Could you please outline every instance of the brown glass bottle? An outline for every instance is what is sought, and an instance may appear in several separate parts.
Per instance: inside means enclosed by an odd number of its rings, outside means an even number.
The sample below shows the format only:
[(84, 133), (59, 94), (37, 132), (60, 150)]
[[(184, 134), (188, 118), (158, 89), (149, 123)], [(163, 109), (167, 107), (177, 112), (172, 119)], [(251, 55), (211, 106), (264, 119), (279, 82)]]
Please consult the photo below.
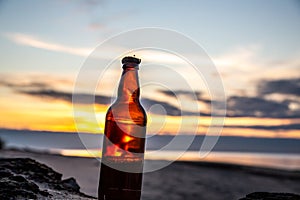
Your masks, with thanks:
[(100, 176), (98, 192), (98, 200), (140, 200), (141, 194), (143, 171), (142, 173), (143, 167), (145, 144), (146, 127), (147, 119), (145, 111), (141, 105), (139, 100), (140, 92), (138, 76), (138, 71), (141, 60), (134, 57), (126, 57), (122, 59), (123, 71), (119, 85), (118, 91), (118, 95), (116, 100), (107, 111), (104, 135)]

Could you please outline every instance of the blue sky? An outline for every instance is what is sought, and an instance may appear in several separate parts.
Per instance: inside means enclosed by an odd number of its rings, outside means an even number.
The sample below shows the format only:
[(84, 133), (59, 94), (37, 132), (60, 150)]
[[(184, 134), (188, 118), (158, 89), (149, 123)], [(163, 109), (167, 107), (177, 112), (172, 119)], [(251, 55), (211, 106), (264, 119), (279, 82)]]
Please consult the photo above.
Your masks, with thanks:
[(37, 36), (43, 39), (76, 46), (86, 46), (93, 47), (108, 37), (122, 31), (140, 27), (159, 27), (173, 29), (191, 37), (204, 47), (209, 53), (214, 54), (221, 53), (234, 47), (255, 44), (263, 45), (265, 54), (276, 56), (280, 58), (299, 51), (299, 41), (298, 36), (300, 33), (300, 4), (296, 1), (224, 1), (220, 2), (200, 1), (179, 2), (169, 1), (129, 1), (124, 2), (112, 1), (33, 1), (28, 0), (20, 2), (20, 1), (13, 0), (11, 1), (2, 1), (0, 14), (1, 32), (19, 32)]

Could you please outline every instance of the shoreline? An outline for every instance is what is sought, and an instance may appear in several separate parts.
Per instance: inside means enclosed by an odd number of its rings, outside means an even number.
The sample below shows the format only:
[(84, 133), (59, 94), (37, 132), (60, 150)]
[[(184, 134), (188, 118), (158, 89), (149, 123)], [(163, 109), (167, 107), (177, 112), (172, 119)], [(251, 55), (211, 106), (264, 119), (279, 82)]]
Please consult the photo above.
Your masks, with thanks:
[[(272, 175), (272, 172), (277, 174), (281, 174), (284, 176), (293, 176), (290, 178), (296, 178), (296, 179), (300, 178), (300, 169), (286, 169), (270, 167), (258, 166), (253, 166), (244, 164), (240, 164), (224, 162), (204, 161), (198, 160), (194, 161), (184, 160), (177, 160), (171, 163), (176, 163), (178, 164), (195, 166), (200, 167), (207, 167), (220, 168), (230, 170), (239, 170), (244, 171), (255, 172), (259, 171), (263, 174)], [(11, 153), (10, 155), (14, 157), (18, 155), (22, 157), (25, 156), (33, 157), (38, 156), (49, 156), (74, 159), (81, 159), (95, 160), (99, 161), (95, 158), (91, 157), (79, 156), (70, 156), (62, 155), (58, 153), (54, 153), (46, 150), (38, 150), (27, 148), (22, 149), (12, 148), (8, 149), (0, 149), (0, 153), (8, 154), (6, 153)], [(161, 162), (168, 162), (168, 160), (156, 159), (147, 159), (148, 162), (154, 161)], [(8, 157), (7, 154), (2, 158)], [(0, 158), (2, 157), (0, 154)]]
[[(266, 170), (274, 170), (294, 172), (300, 172), (300, 155), (295, 153), (289, 154), (291, 153), (278, 153), (270, 152), (272, 153), (256, 152), (219, 152), (213, 151), (208, 154), (215, 156), (214, 160), (208, 157), (202, 160), (200, 159), (192, 159), (180, 158), (173, 162), (193, 163), (197, 163), (201, 166), (211, 165), (215, 167), (221, 166), (231, 168), (229, 167), (244, 168), (258, 168)], [(266, 165), (259, 163), (252, 163), (242, 162), (239, 158), (245, 157), (249, 157), (249, 155), (258, 155), (262, 158), (266, 159), (270, 156), (273, 157), (282, 156), (286, 159), (288, 157), (293, 157), (297, 159), (296, 167), (291, 167), (289, 162), (288, 164), (284, 163), (285, 167), (277, 165), (278, 166), (272, 165)], [(22, 152), (27, 153), (31, 153), (39, 155), (49, 155), (65, 157), (76, 158), (101, 159), (97, 157), (97, 158), (90, 156), (84, 156), (69, 154), (62, 154), (57, 151), (36, 149), (32, 148), (6, 148), (1, 150), (3, 151)], [(151, 157), (149, 158), (145, 158), (145, 160), (150, 161), (160, 161), (165, 162), (163, 161), (169, 162), (173, 158), (166, 159), (162, 159), (161, 160), (162, 156), (155, 158)], [(234, 161), (232, 160), (229, 161), (225, 159), (231, 154), (235, 159)], [(177, 151), (168, 151), (169, 154), (173, 152), (176, 156)], [(223, 156), (224, 158), (222, 160), (218, 159), (218, 158)], [(191, 153), (190, 151), (186, 153)], [(295, 166), (295, 163), (292, 164)]]

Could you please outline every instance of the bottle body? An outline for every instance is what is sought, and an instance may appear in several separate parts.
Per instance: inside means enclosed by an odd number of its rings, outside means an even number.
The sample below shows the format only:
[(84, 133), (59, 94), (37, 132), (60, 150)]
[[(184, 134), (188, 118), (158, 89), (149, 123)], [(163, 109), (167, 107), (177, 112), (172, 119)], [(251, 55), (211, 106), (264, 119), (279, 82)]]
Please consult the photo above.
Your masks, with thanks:
[(115, 103), (107, 110), (102, 153), (102, 157), (98, 195), (98, 199), (103, 200), (140, 200), (141, 195), (144, 157), (145, 144), (146, 126), (147, 120), (145, 112), (139, 101), (139, 86), (137, 72), (137, 68), (123, 68), (124, 69), (119, 86), (118, 97)]

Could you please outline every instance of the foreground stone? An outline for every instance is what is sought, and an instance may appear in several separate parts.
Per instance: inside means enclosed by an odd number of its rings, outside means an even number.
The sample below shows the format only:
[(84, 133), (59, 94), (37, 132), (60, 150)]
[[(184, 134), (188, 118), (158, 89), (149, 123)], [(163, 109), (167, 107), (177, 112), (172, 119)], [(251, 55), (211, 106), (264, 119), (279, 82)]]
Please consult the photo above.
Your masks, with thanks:
[(28, 158), (9, 158), (5, 159), (1, 158), (0, 161), (0, 199), (18, 200), (19, 199), (76, 199), (81, 200), (96, 199), (93, 197), (91, 197), (80, 192), (80, 188), (75, 179), (73, 178), (62, 180), (62, 174), (55, 171), (49, 167), (45, 165)]
[(246, 197), (239, 200), (300, 200), (300, 196), (295, 194), (287, 193), (277, 193), (259, 192), (254, 192), (256, 193), (253, 193), (246, 195)]

